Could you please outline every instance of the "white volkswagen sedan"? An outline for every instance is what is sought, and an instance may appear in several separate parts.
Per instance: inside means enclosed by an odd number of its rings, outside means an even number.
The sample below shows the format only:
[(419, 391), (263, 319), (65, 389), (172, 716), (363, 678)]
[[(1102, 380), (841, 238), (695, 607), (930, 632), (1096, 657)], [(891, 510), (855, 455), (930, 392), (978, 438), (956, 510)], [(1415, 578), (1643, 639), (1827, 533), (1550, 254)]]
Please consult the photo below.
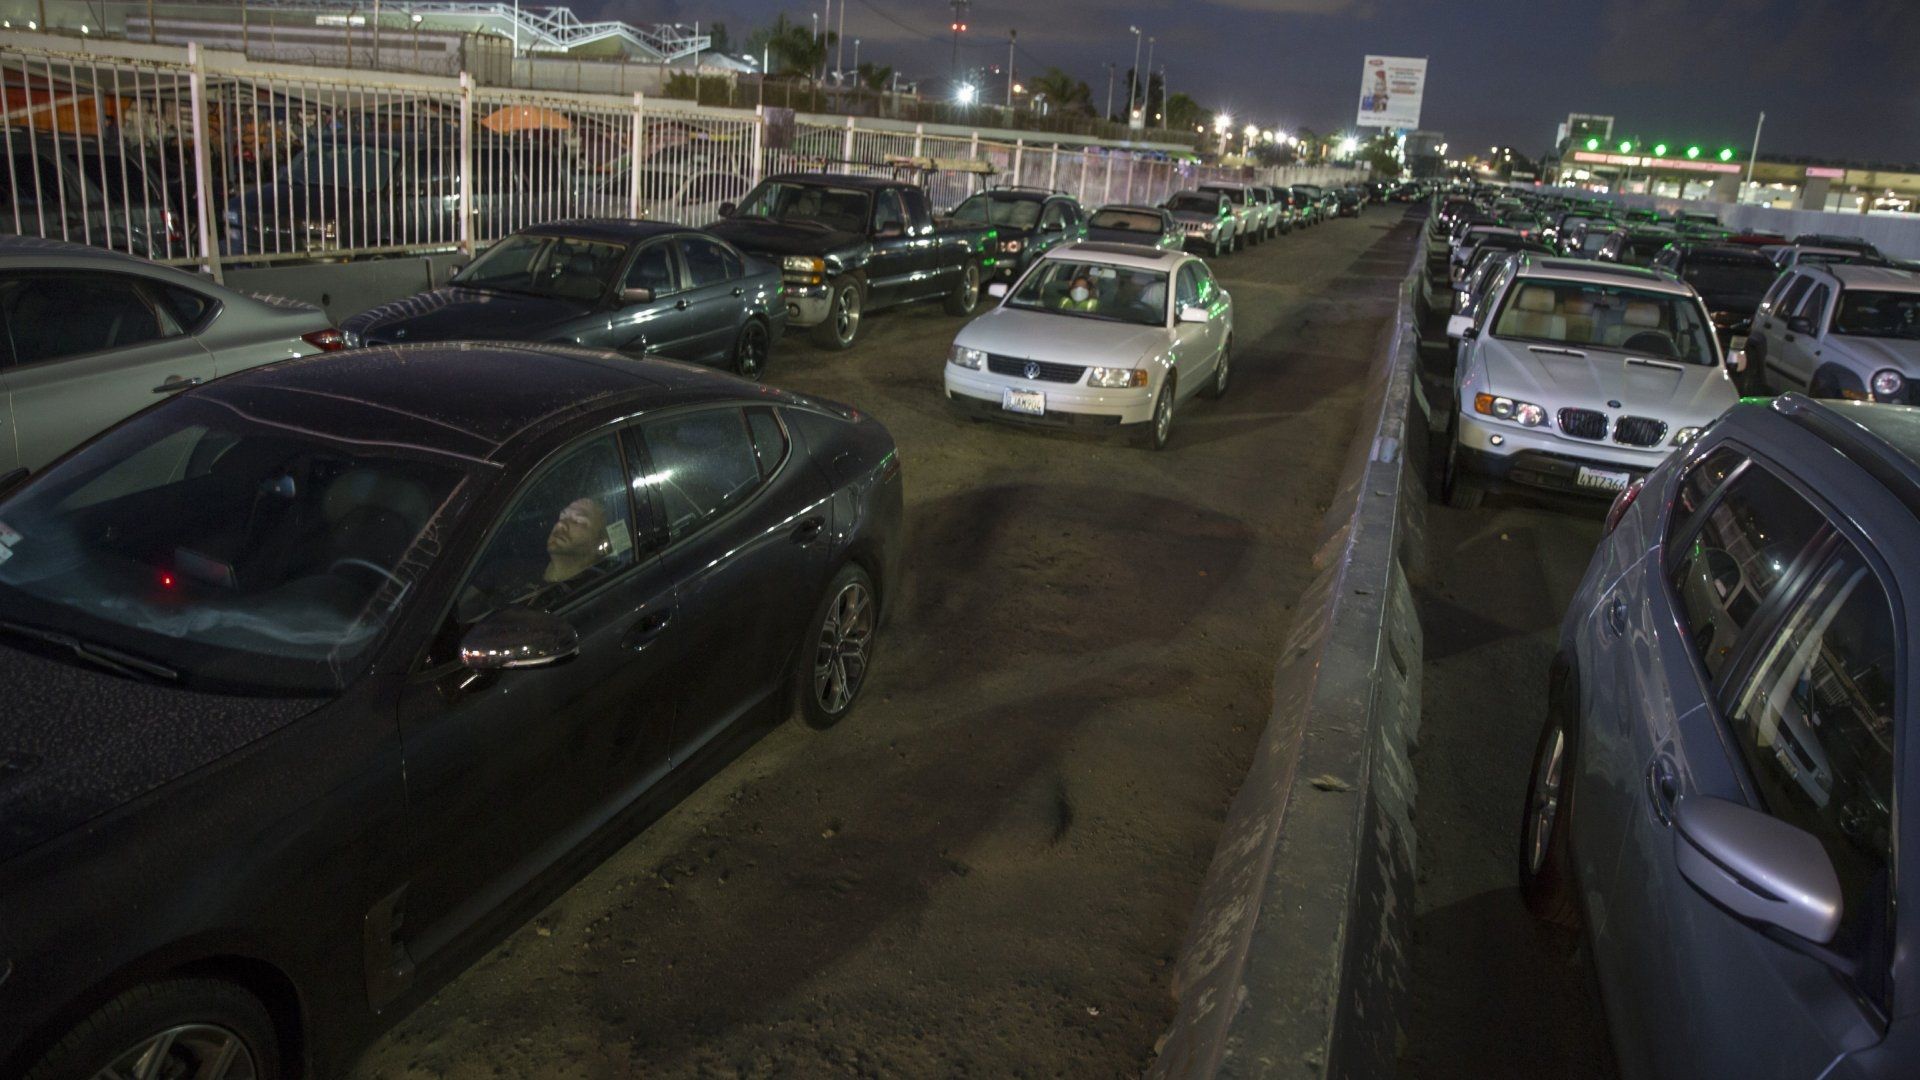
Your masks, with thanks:
[(988, 291), (1003, 301), (963, 329), (952, 346), (945, 369), (945, 393), (956, 408), (970, 415), (1046, 426), (1135, 431), (1145, 445), (1158, 450), (1167, 444), (1177, 407), (1196, 393), (1219, 397), (1229, 384), (1233, 323), (1232, 300), (1201, 259), (1178, 251), (1148, 251), (1137, 247), (1085, 242), (1049, 251), (1010, 289), (996, 283)]

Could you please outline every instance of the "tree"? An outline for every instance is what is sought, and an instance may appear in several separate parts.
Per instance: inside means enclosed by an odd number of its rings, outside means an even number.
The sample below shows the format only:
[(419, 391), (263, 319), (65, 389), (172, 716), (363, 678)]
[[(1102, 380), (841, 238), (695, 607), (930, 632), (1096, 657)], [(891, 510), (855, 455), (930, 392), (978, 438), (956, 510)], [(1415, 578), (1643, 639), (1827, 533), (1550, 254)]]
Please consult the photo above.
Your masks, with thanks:
[(1355, 159), (1368, 165), (1375, 177), (1391, 178), (1399, 176), (1402, 171), (1402, 163), (1398, 155), (1396, 141), (1391, 135), (1383, 133), (1372, 138), (1355, 153)]
[(724, 23), (717, 22), (712, 24), (708, 32), (710, 40), (709, 50), (721, 54), (730, 54), (732, 44), (729, 37), (728, 31)]
[(1270, 167), (1293, 165), (1299, 158), (1294, 148), (1284, 143), (1273, 143), (1261, 142), (1255, 146), (1253, 156), (1260, 165)]
[(1079, 111), (1091, 108), (1092, 89), (1083, 81), (1077, 80), (1058, 67), (1051, 67), (1038, 77), (1030, 81), (1030, 87), (1036, 100), (1044, 98), (1054, 109), (1064, 111)]
[(785, 14), (780, 14), (773, 25), (758, 31), (748, 39), (748, 48), (751, 53), (765, 52), (769, 58), (769, 73), (779, 75), (810, 75), (819, 71), (838, 35), (830, 33), (817, 39), (808, 25), (789, 20)]
[(1165, 120), (1159, 125), (1169, 130), (1181, 131), (1208, 124), (1210, 117), (1210, 111), (1205, 109), (1186, 94), (1175, 94), (1166, 99)]
[(893, 77), (894, 69), (890, 66), (883, 66), (863, 61), (857, 69), (857, 76), (860, 84), (874, 91), (886, 90)]

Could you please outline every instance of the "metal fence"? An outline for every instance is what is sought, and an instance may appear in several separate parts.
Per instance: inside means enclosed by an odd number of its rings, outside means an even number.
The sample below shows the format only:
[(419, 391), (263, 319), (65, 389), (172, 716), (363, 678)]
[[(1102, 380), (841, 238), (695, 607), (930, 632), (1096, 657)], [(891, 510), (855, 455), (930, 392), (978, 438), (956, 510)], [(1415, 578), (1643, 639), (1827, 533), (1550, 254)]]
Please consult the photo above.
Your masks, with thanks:
[(116, 56), (96, 43), (83, 53), (0, 47), (0, 133), (7, 150), (0, 197), (0, 231), (104, 246), (157, 261), (204, 266), (218, 278), (223, 266), (462, 249), (470, 252), (527, 225), (579, 217), (638, 217), (703, 225), (770, 172), (831, 170), (884, 175), (912, 161), (937, 167), (925, 176), (932, 204), (945, 211), (981, 188), (1017, 185), (1063, 190), (1086, 204), (1156, 202), (1204, 178), (1250, 179), (1250, 170), (1204, 170), (1157, 155), (1115, 148), (1033, 145), (860, 122), (798, 122), (788, 113), (707, 108), (648, 99), (479, 87), (468, 77), (392, 76), (385, 82), (247, 60), (240, 55), (148, 46)]

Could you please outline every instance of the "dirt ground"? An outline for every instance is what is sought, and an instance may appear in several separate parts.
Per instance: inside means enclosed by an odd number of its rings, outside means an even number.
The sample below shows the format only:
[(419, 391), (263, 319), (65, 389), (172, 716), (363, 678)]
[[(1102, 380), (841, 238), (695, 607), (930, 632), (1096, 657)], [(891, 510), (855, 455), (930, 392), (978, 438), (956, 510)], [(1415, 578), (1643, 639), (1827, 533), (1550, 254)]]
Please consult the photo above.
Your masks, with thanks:
[(927, 306), (872, 316), (855, 351), (830, 355), (789, 337), (770, 364), (769, 381), (859, 405), (889, 425), (903, 453), (908, 491), (908, 572), (861, 708), (828, 733), (789, 722), (766, 736), (397, 1027), (360, 1061), (357, 1077), (1099, 1077), (1139, 1075), (1174, 1011), (1167, 980), (1225, 811), (1268, 712), (1275, 651), (1310, 571), (1308, 561), (1415, 236), (1396, 209), (1375, 208), (1359, 219), (1330, 222), (1216, 262), (1237, 309), (1236, 375), (1226, 400), (1183, 405), (1168, 453), (953, 419), (940, 396), (940, 367), (958, 323)]

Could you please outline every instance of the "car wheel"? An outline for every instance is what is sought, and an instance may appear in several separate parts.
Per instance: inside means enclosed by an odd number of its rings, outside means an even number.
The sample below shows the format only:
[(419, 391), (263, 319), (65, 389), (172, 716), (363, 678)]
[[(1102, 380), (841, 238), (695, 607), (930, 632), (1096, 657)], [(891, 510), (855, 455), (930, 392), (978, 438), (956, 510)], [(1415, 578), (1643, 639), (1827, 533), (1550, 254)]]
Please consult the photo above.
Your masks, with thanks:
[(1478, 507), (1484, 498), (1484, 490), (1466, 474), (1460, 460), (1458, 420), (1456, 415), (1449, 423), (1441, 477), (1441, 500), (1449, 507), (1471, 510)]
[(1157, 451), (1165, 449), (1169, 442), (1175, 407), (1175, 386), (1173, 374), (1169, 373), (1154, 400), (1149, 420), (1145, 426), (1142, 443), (1146, 448)]
[(176, 979), (137, 986), (115, 997), (72, 1029), (26, 1076), (26, 1080), (66, 1080), (73, 1077), (202, 1077), (229, 1080), (277, 1080), (282, 1074), (274, 1025), (263, 1004), (235, 984), (213, 979)]
[(1232, 339), (1230, 334), (1222, 348), (1214, 376), (1205, 391), (1207, 398), (1216, 400), (1224, 396), (1229, 384), (1231, 373), (1231, 362)]
[(848, 564), (832, 579), (811, 624), (811, 637), (802, 644), (800, 662), (796, 664), (797, 692), (803, 715), (810, 726), (822, 729), (835, 725), (853, 709), (870, 668), (878, 613), (876, 593), (869, 575), (857, 564)]
[(734, 373), (744, 379), (757, 382), (763, 377), (770, 350), (770, 337), (766, 326), (756, 319), (749, 319), (742, 327), (736, 342), (731, 366)]
[(863, 292), (857, 279), (846, 279), (839, 283), (832, 292), (827, 319), (814, 328), (813, 334), (816, 344), (831, 350), (844, 350), (851, 347), (857, 338), (863, 307)]
[(1570, 929), (1578, 925), (1577, 899), (1572, 879), (1568, 839), (1573, 808), (1571, 783), (1574, 764), (1574, 734), (1564, 720), (1564, 709), (1556, 703), (1549, 706), (1549, 717), (1536, 748), (1522, 816), (1518, 862), (1520, 891), (1531, 914), (1544, 921)]
[(969, 263), (964, 270), (962, 278), (948, 294), (943, 305), (949, 315), (960, 317), (971, 315), (977, 306), (981, 292), (981, 271), (977, 264)]

